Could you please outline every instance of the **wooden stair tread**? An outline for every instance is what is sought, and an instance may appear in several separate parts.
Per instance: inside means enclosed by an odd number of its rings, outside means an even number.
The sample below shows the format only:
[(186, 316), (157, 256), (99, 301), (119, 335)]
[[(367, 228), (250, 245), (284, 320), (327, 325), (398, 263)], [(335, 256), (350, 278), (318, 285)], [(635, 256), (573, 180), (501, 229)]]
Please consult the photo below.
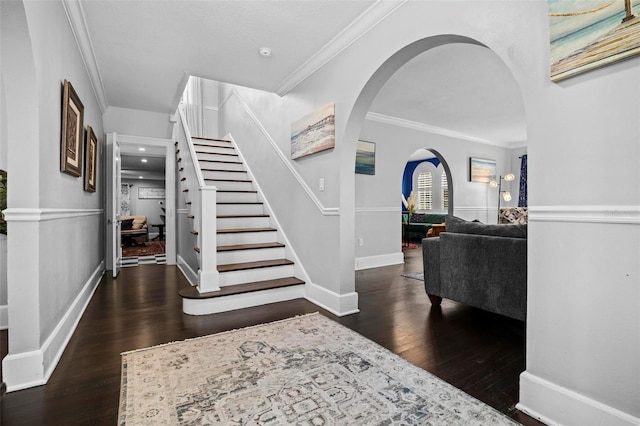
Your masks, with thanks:
[(213, 179), (207, 178), (209, 179), (204, 179), (204, 181), (214, 181), (231, 182), (252, 182), (251, 180), (235, 179)]
[(216, 192), (221, 193), (257, 193), (257, 190), (219, 190)]
[(237, 245), (217, 246), (217, 252), (221, 252), (236, 251), (257, 249), (278, 248), (282, 248), (286, 246), (282, 243), (274, 242), (266, 243), (242, 244)]
[(264, 232), (277, 231), (277, 229), (273, 228), (230, 228), (226, 229), (217, 229), (217, 233), (219, 234), (234, 233), (255, 232)]
[(278, 279), (241, 284), (222, 287), (219, 291), (203, 293), (199, 293), (196, 287), (192, 286), (182, 289), (179, 293), (181, 297), (189, 299), (206, 299), (260, 291), (297, 285), (303, 285), (305, 282), (294, 277), (287, 277)]
[[(234, 156), (238, 157), (238, 154), (228, 153), (207, 152), (200, 151), (196, 151), (196, 154), (204, 154), (213, 155), (230, 156)], [(199, 161), (206, 161), (206, 160), (198, 158)]]
[(222, 273), (225, 272), (242, 271), (252, 269), (256, 269), (273, 267), (293, 265), (295, 263), (290, 260), (286, 259), (277, 259), (273, 260), (269, 260), (250, 262), (229, 264), (223, 265), (218, 265), (217, 268), (218, 272)]
[(240, 161), (222, 160), (199, 160), (199, 161), (212, 163), (231, 164), (244, 164)]
[(221, 219), (236, 218), (250, 218), (267, 217), (271, 217), (267, 214), (230, 214), (228, 215), (217, 215), (217, 218)]
[[(216, 141), (221, 142), (226, 142), (231, 143), (231, 141), (222, 139), (213, 138), (199, 137), (193, 136), (190, 138), (200, 140)], [(195, 146), (195, 143), (194, 144)]]
[[(208, 147), (220, 149), (236, 150), (235, 149), (233, 146), (220, 146), (212, 145)], [(195, 150), (196, 154), (216, 154), (216, 152), (205, 151)]]
[(218, 202), (215, 204), (222, 205), (261, 205), (265, 204), (263, 202), (245, 201), (239, 201), (235, 202), (231, 201), (233, 202)]
[(248, 173), (244, 170), (233, 170), (217, 169), (213, 169), (201, 168), (202, 171), (219, 172), (239, 173)]

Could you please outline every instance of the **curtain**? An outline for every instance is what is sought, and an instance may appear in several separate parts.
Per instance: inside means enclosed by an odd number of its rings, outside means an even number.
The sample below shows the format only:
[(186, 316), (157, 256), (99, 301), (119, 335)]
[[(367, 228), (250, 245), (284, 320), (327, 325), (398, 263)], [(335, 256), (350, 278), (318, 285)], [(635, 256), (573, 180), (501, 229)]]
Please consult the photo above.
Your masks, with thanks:
[(527, 179), (527, 156), (526, 154), (521, 157), (520, 183), (519, 190), (518, 207), (528, 207), (528, 202)]
[(193, 136), (200, 137), (204, 136), (203, 126), (204, 122), (204, 114), (203, 97), (201, 79), (197, 77), (190, 76), (185, 89), (182, 100), (184, 104), (188, 127), (191, 135)]

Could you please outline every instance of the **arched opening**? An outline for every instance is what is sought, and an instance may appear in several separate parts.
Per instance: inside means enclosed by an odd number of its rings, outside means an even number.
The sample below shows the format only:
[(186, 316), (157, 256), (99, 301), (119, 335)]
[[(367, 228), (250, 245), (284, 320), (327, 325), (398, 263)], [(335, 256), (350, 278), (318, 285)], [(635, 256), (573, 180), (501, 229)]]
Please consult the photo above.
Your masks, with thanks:
[[(469, 178), (469, 159), (473, 157), (490, 158), (496, 160), (498, 175), (512, 172), (512, 158), (519, 157), (509, 152), (509, 144), (526, 141), (526, 129), (521, 91), (511, 72), (499, 56), (481, 42), (467, 37), (454, 35), (440, 35), (419, 40), (401, 49), (384, 62), (370, 78), (357, 98), (346, 125), (344, 136), (345, 151), (341, 158), (341, 170), (345, 176), (341, 181), (341, 251), (344, 255), (341, 264), (341, 288), (347, 292), (354, 281), (351, 253), (355, 259), (356, 269), (363, 264), (362, 257), (377, 256), (390, 265), (394, 259), (400, 263), (402, 258), (374, 252), (367, 245), (367, 233), (362, 224), (372, 223), (379, 228), (388, 228), (373, 220), (364, 217), (368, 211), (375, 211), (379, 220), (395, 221), (399, 239), (401, 233), (398, 216), (391, 218), (389, 206), (399, 205), (397, 181), (391, 190), (385, 182), (393, 179), (393, 174), (402, 169), (407, 158), (417, 149), (427, 146), (447, 160), (447, 185), (449, 193), (448, 214), (455, 214), (469, 220), (477, 219), (487, 223), (496, 218), (497, 192), (490, 189), (487, 183), (472, 182)], [(358, 174), (352, 187), (346, 172), (348, 166), (352, 174), (357, 139), (376, 142), (376, 175), (380, 174), (375, 195), (379, 201), (372, 205), (366, 197), (374, 191), (361, 186), (362, 179)], [(486, 130), (495, 107), (506, 103), (500, 113), (495, 113), (494, 127), (502, 130), (476, 134), (475, 130)], [(408, 69), (425, 80), (406, 83), (404, 69)], [(475, 57), (487, 64), (482, 70), (465, 63)], [(438, 86), (444, 89), (429, 97), (423, 86)], [(378, 108), (381, 94), (386, 95), (390, 109)], [(414, 91), (419, 98), (407, 104), (403, 104)], [(454, 63), (453, 72), (440, 65), (448, 62)], [(384, 202), (378, 194), (386, 190), (389, 196)], [(504, 112), (510, 109), (518, 111), (514, 117)], [(384, 168), (391, 168), (392, 172), (384, 179)], [(466, 72), (471, 81), (459, 81)], [(434, 123), (432, 117), (447, 118)], [(377, 234), (373, 243), (378, 243), (380, 238)]]

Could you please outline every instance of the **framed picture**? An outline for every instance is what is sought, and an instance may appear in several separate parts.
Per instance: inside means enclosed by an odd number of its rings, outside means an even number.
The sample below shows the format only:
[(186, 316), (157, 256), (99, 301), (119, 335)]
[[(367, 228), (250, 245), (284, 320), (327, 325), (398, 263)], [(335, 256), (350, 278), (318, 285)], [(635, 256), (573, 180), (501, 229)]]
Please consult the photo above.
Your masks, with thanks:
[(300, 119), (292, 124), (291, 135), (291, 158), (295, 159), (331, 149), (335, 147), (335, 103), (330, 103)]
[(87, 126), (87, 133), (85, 151), (84, 174), (85, 177), (84, 182), (84, 190), (88, 192), (96, 192), (97, 160), (97, 154), (98, 140), (91, 126)]
[(61, 131), (61, 171), (76, 177), (81, 175), (83, 131), (84, 131), (83, 122), (84, 107), (78, 96), (69, 81), (65, 80), (63, 90), (62, 126)]
[(640, 53), (640, 38), (637, 34), (638, 19), (633, 9), (638, 7), (638, 0), (610, 1), (579, 1), (547, 0), (549, 17), (551, 80), (557, 81), (636, 55)]
[(375, 175), (375, 156), (376, 144), (372, 142), (362, 141), (358, 141), (357, 143), (356, 160), (355, 173), (360, 174)]
[(138, 187), (138, 199), (165, 199), (165, 188), (161, 187)]
[(469, 181), (474, 182), (488, 183), (493, 180), (496, 180), (496, 161), (487, 159), (476, 158), (470, 157), (469, 160)]

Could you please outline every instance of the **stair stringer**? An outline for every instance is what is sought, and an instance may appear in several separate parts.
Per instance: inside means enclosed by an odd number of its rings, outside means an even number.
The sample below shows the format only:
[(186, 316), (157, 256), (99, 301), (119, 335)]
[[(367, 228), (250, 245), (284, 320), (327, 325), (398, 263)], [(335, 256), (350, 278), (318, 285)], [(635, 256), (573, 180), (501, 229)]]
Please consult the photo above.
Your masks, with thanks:
[(238, 145), (232, 135), (229, 132), (223, 139), (231, 141), (239, 157), (243, 164), (250, 179), (258, 192), (259, 197), (263, 204), (265, 211), (269, 215), (272, 225), (277, 231), (277, 241), (281, 243), (285, 244), (285, 257), (294, 261), (294, 275), (305, 282), (305, 291), (311, 282), (310, 278), (300, 259), (283, 229), (274, 212), (258, 181), (252, 172), (250, 166), (243, 155)]

